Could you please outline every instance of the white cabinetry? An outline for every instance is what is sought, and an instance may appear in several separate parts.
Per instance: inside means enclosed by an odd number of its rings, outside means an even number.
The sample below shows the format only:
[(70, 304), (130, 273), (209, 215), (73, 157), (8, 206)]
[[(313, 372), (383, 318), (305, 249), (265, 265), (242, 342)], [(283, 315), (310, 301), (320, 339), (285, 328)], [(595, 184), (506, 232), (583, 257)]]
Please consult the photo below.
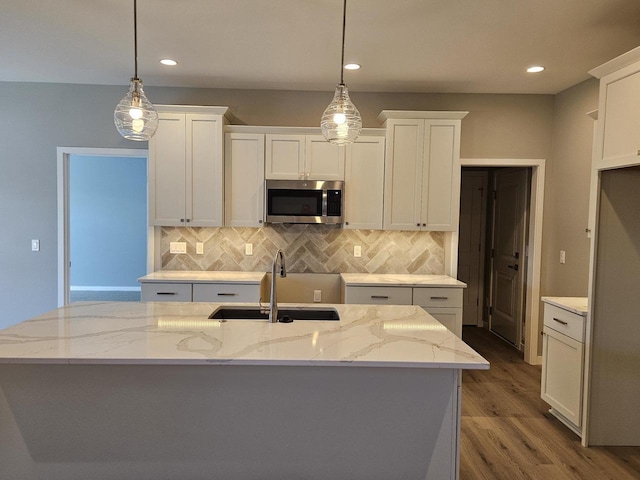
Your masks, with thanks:
[(385, 178), (384, 229), (396, 230), (456, 231), (458, 226), (460, 186), (460, 136), (461, 120), (468, 112), (431, 112), (383, 111), (377, 119), (383, 121), (387, 131)]
[(141, 302), (151, 302), (155, 301), (160, 302), (192, 302), (192, 284), (188, 283), (142, 283), (141, 288)]
[(239, 227), (261, 227), (263, 223), (264, 207), (264, 134), (246, 133), (226, 133), (225, 138), (225, 225)]
[(393, 285), (387, 286), (359, 286), (343, 285), (343, 293), (344, 303), (349, 304), (405, 305), (417, 305), (423, 308), (458, 337), (462, 336), (462, 308), (463, 293), (462, 288), (429, 286), (425, 287)]
[(344, 200), (345, 210), (344, 216), (345, 222), (344, 229), (382, 229), (383, 196), (384, 180), (384, 156), (385, 136), (365, 136), (361, 135), (355, 142), (346, 147), (345, 186), (345, 196)]
[(221, 226), (223, 222), (223, 139), (222, 135), (227, 107), (209, 107), (163, 106), (157, 106), (159, 117), (159, 128), (149, 143), (149, 221), (151, 225), (162, 226)]
[(282, 179), (337, 180), (344, 180), (344, 148), (329, 143), (320, 135), (286, 134), (267, 134), (265, 141), (265, 178), (270, 179)]
[(584, 350), (584, 316), (549, 303), (544, 304), (543, 357), (543, 363), (541, 389), (541, 397), (553, 408), (549, 411), (558, 418), (577, 434), (581, 436), (582, 414), (583, 380)]

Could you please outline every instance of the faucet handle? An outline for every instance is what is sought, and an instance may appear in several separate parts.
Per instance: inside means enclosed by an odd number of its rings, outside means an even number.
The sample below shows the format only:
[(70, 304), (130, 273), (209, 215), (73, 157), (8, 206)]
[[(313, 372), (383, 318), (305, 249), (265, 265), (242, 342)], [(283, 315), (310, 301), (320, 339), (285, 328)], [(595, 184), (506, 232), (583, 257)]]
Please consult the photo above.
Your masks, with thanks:
[(259, 310), (261, 314), (268, 314), (270, 310), (269, 306), (263, 306), (262, 303), (262, 298), (260, 294), (258, 303), (259, 305)]

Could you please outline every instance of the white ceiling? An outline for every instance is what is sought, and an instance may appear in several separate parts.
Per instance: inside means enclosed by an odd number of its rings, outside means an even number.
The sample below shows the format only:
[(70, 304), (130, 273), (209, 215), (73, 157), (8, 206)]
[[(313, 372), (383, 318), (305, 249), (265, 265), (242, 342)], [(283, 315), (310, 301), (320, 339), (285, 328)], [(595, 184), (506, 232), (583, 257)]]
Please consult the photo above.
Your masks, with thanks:
[[(345, 73), (345, 80), (351, 91), (504, 93), (556, 93), (589, 78), (588, 70), (640, 45), (640, 0), (348, 0), (345, 60), (361, 63), (362, 70)], [(138, 0), (139, 75), (147, 86), (171, 86), (256, 89), (332, 90), (339, 79), (342, 18), (342, 0)], [(0, 0), (0, 81), (50, 82), (125, 85), (133, 74), (133, 0)], [(525, 68), (533, 63), (547, 66), (546, 72), (537, 75), (525, 74)], [(177, 68), (160, 65), (159, 60), (168, 57), (179, 61)]]

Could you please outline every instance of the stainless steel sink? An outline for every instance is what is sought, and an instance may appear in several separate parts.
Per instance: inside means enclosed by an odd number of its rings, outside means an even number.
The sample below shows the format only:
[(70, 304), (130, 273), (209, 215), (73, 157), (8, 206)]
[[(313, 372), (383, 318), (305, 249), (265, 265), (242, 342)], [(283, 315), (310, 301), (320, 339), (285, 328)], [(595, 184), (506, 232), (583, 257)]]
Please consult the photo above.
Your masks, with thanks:
[[(290, 321), (299, 320), (336, 321), (340, 319), (337, 311), (331, 307), (322, 308), (300, 307), (278, 308), (278, 321), (285, 323)], [(208, 318), (222, 320), (240, 320), (244, 319), (249, 320), (261, 319), (268, 320), (269, 316), (268, 312), (263, 314), (258, 307), (244, 307), (225, 306), (216, 308)]]

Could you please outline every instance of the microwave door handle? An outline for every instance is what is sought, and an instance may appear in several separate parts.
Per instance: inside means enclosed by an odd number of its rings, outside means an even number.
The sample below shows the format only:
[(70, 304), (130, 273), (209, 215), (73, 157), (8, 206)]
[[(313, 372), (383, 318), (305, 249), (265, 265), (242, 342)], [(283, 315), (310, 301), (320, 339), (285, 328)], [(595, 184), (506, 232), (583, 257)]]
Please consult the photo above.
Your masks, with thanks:
[(328, 194), (326, 189), (322, 189), (322, 215), (323, 217), (327, 217), (328, 211), (327, 213), (328, 205)]

